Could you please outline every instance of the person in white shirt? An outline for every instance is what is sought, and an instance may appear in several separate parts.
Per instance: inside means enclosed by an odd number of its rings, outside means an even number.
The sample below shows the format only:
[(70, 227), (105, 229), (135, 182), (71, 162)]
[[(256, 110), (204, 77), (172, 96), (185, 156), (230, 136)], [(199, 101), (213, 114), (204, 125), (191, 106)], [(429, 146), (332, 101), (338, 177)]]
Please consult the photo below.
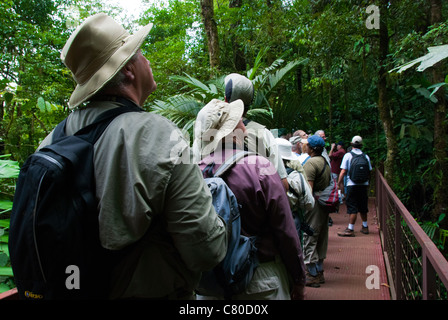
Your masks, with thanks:
[[(368, 193), (369, 181), (355, 183), (350, 176), (350, 167), (353, 156), (363, 154), (362, 149), (362, 138), (359, 136), (354, 136), (351, 142), (352, 150), (344, 155), (341, 165), (341, 170), (338, 181), (339, 188), (344, 191), (344, 177), (347, 173), (347, 191), (346, 198), (347, 212), (350, 216), (350, 220), (347, 228), (343, 231), (338, 233), (339, 236), (348, 237), (354, 236), (354, 228), (357, 218), (357, 214), (359, 211), (362, 221), (361, 233), (368, 234), (369, 232), (367, 220), (368, 206)], [(372, 169), (370, 159), (367, 154), (363, 153), (368, 161), (369, 173)]]

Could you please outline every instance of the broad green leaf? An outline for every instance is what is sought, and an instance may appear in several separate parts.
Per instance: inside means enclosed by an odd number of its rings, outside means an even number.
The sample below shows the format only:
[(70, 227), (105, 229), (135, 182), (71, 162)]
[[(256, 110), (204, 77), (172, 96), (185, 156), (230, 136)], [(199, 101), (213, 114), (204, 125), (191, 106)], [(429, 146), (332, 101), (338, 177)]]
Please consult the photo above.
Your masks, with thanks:
[(8, 285), (4, 283), (0, 283), (0, 293), (3, 293), (7, 291), (11, 290), (11, 289)]
[(3, 228), (9, 228), (10, 224), (10, 219), (0, 219), (0, 227)]
[(0, 164), (0, 178), (17, 178), (19, 174), (20, 171), (19, 166), (13, 163), (6, 163), (3, 161), (1, 161)]
[(5, 241), (1, 240), (0, 243), (0, 252), (2, 252), (9, 256), (9, 249), (8, 242), (6, 242), (10, 239), (9, 238), (6, 234), (5, 237), (4, 235)]
[(0, 267), (5, 267), (7, 264), (9, 260), (9, 258), (7, 254), (2, 252), (0, 252)]
[[(10, 200), (0, 200), (0, 210), (7, 211), (11, 210), (13, 205), (13, 202)], [(0, 226), (1, 228), (1, 223)]]
[(13, 272), (11, 267), (0, 267), (0, 276), (6, 276), (11, 277), (13, 276)]
[(46, 110), (46, 105), (45, 100), (41, 97), (39, 97), (37, 101), (37, 105), (40, 111), (45, 112)]

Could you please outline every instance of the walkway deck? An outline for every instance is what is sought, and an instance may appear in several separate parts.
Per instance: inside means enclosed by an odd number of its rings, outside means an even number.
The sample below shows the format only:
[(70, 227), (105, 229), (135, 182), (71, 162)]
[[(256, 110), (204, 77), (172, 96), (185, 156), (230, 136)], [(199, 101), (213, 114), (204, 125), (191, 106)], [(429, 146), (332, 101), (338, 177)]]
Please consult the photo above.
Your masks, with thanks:
[[(337, 232), (343, 230), (347, 227), (349, 217), (346, 213), (346, 205), (341, 205), (340, 214), (331, 214), (334, 224), (330, 227), (329, 234), (329, 243), (327, 255), (324, 265), (326, 283), (317, 288), (306, 287), (306, 300), (390, 300), (390, 296), (386, 272), (379, 234), (374, 197), (369, 200), (369, 210), (368, 219), (370, 234), (366, 235), (359, 232), (361, 226), (361, 222), (359, 216), (355, 228), (355, 237), (348, 238), (338, 237)], [(365, 270), (370, 266), (376, 266), (379, 276), (379, 288), (368, 289), (366, 286), (366, 280), (373, 275), (371, 271)], [(0, 298), (16, 298), (15, 291), (12, 290), (0, 296)], [(372, 280), (367, 283), (373, 284)]]
[[(318, 288), (306, 287), (306, 300), (390, 300), (390, 296), (389, 289), (379, 233), (374, 197), (369, 200), (369, 208), (368, 221), (370, 234), (366, 235), (359, 232), (361, 228), (361, 220), (359, 215), (355, 227), (355, 237), (346, 238), (337, 236), (337, 232), (345, 229), (348, 226), (349, 216), (346, 212), (346, 208), (345, 204), (341, 205), (339, 214), (331, 214), (334, 224), (330, 227), (329, 234), (329, 241), (327, 254), (327, 258), (324, 262), (324, 274), (326, 282)], [(367, 289), (366, 282), (372, 286), (378, 284), (373, 281), (374, 273), (368, 269), (369, 266), (373, 266), (379, 277), (379, 288)]]

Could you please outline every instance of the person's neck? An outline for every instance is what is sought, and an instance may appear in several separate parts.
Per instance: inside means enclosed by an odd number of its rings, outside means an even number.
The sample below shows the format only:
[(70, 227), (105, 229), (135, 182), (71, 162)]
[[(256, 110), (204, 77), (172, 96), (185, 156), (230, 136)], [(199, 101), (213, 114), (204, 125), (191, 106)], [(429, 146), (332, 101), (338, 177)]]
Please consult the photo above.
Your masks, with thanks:
[(136, 90), (133, 90), (131, 86), (120, 86), (118, 89), (114, 90), (105, 90), (100, 94), (103, 96), (116, 96), (124, 98), (129, 100), (133, 102), (139, 106), (142, 106), (145, 100), (142, 99)]

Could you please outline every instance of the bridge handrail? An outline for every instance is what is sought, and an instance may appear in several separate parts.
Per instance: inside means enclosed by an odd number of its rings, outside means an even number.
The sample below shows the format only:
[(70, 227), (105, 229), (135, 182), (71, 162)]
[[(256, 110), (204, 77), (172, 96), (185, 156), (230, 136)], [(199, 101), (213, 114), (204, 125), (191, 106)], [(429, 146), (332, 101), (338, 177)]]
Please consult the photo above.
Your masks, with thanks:
[[(389, 277), (392, 282), (391, 289), (395, 290), (395, 297), (400, 300), (409, 298), (406, 295), (402, 280), (409, 281), (409, 277), (404, 274), (403, 261), (409, 258), (403, 256), (404, 247), (406, 246), (405, 241), (408, 241), (408, 236), (403, 233), (402, 220), (396, 217), (401, 217), (421, 247), (422, 269), (422, 281), (421, 292), (423, 300), (437, 299), (438, 293), (437, 276), (446, 288), (448, 288), (448, 262), (433, 242), (421, 227), (392, 190), (379, 170), (376, 170), (376, 193), (377, 211), (381, 236), (385, 255), (389, 261), (395, 268), (389, 272)], [(410, 266), (413, 264), (406, 262)]]

